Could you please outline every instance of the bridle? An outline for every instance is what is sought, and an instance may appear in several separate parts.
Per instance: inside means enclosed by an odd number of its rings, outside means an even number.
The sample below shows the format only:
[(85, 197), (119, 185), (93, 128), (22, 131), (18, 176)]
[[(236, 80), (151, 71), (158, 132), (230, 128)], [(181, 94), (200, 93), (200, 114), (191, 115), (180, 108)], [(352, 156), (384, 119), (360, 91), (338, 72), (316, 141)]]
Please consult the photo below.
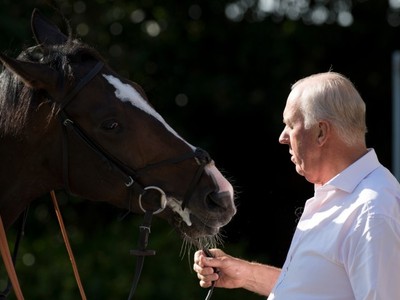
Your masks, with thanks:
[[(76, 123), (69, 117), (65, 109), (81, 90), (86, 85), (94, 78), (104, 65), (102, 62), (98, 62), (91, 71), (85, 75), (65, 98), (61, 105), (59, 117), (63, 125), (63, 176), (66, 190), (72, 195), (69, 182), (68, 159), (68, 136), (67, 129), (71, 130), (91, 149), (101, 157), (104, 162), (106, 162), (109, 168), (119, 173), (124, 179), (125, 186), (139, 195), (139, 207), (145, 212), (141, 204), (141, 200), (145, 195), (147, 191), (151, 189), (156, 190), (165, 195), (165, 194), (160, 188), (152, 186), (144, 187), (137, 180), (140, 174), (154, 168), (169, 164), (174, 164), (194, 157), (199, 167), (194, 177), (185, 194), (182, 204), (182, 209), (184, 209), (189, 201), (204, 169), (204, 167), (212, 161), (210, 156), (204, 149), (197, 148), (193, 151), (187, 152), (179, 157), (167, 159), (159, 162), (147, 165), (139, 169), (134, 170), (124, 163), (112, 155), (94, 140)], [(165, 208), (165, 204), (161, 203), (160, 208)], [(129, 209), (132, 209), (129, 203)]]
[[(138, 249), (129, 251), (131, 254), (137, 256), (137, 260), (135, 272), (128, 300), (131, 300), (136, 290), (140, 277), (144, 262), (145, 256), (155, 255), (155, 251), (147, 249), (148, 242), (153, 214), (154, 215), (161, 212), (165, 209), (167, 202), (165, 192), (160, 188), (156, 186), (143, 186), (137, 179), (141, 173), (150, 169), (168, 164), (173, 164), (181, 162), (188, 159), (194, 158), (199, 166), (185, 194), (181, 206), (183, 211), (192, 197), (195, 188), (198, 183), (206, 165), (213, 161), (207, 152), (199, 148), (184, 154), (179, 157), (167, 159), (144, 167), (136, 170), (133, 169), (112, 155), (98, 143), (87, 134), (80, 126), (71, 119), (65, 109), (77, 95), (100, 71), (104, 66), (103, 62), (99, 61), (75, 86), (67, 95), (61, 103), (59, 115), (63, 130), (63, 138), (62, 142), (63, 152), (63, 177), (65, 188), (69, 194), (72, 194), (70, 187), (69, 176), (69, 164), (68, 129), (78, 137), (104, 161), (106, 162), (111, 171), (115, 171), (121, 175), (127, 189), (128, 214), (132, 209), (132, 197), (136, 194), (138, 198), (140, 208), (144, 214), (143, 222), (139, 228), (139, 232)], [(12, 262), (15, 266), (15, 258), (19, 243), (19, 237), (15, 244)], [(145, 206), (144, 202), (150, 202), (154, 204), (159, 200), (159, 205), (156, 206), (152, 205), (150, 209)], [(0, 299), (5, 296), (5, 292), (0, 293)], [(212, 289), (210, 289), (207, 299), (211, 296)], [(21, 226), (21, 234), (25, 227)], [(10, 287), (6, 289), (9, 294)]]

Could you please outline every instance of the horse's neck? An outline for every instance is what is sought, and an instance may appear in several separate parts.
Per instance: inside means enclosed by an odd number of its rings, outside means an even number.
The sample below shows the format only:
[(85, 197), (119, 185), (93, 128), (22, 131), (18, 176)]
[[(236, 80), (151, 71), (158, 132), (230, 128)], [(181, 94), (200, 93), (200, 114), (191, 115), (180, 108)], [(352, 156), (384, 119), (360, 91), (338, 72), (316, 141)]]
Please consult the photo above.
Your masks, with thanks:
[(2, 173), (0, 171), (0, 212), (6, 226), (12, 223), (15, 219), (31, 201), (43, 195), (51, 190), (54, 179), (42, 166), (42, 161), (36, 158), (37, 154), (34, 153), (26, 143), (15, 138), (7, 137), (0, 137), (0, 160)]

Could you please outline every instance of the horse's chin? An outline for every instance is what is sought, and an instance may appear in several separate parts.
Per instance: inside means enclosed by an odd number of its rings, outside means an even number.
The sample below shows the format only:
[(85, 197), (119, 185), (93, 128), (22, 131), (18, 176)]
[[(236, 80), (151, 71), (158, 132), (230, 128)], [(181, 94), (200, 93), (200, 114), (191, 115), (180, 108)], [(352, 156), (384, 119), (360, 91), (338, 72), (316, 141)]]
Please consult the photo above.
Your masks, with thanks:
[(196, 249), (209, 248), (215, 247), (223, 243), (223, 238), (220, 227), (211, 227), (206, 225), (198, 219), (196, 217), (192, 217), (192, 224), (189, 226), (179, 218), (175, 218), (173, 225), (181, 236), (186, 244), (196, 248)]
[(210, 248), (214, 248), (222, 245), (223, 243), (223, 238), (219, 231), (217, 234), (211, 235), (204, 235), (203, 233), (195, 232), (192, 230), (186, 230), (184, 231), (180, 231), (184, 244), (188, 247), (193, 248), (196, 250), (199, 249)]
[(182, 210), (181, 204), (176, 201), (167, 201), (167, 208), (159, 216), (164, 219), (172, 225), (188, 246), (189, 244), (197, 248), (202, 247), (213, 247), (222, 243), (222, 238), (221, 229), (227, 222), (221, 224), (221, 218), (212, 220), (198, 215), (189, 208)]
[(215, 218), (211, 219), (208, 214), (204, 216), (199, 215), (194, 212), (190, 208), (182, 209), (181, 204), (177, 201), (170, 198), (167, 202), (167, 205), (170, 210), (169, 212), (173, 214), (173, 217), (167, 217), (167, 219), (172, 220), (172, 225), (180, 231), (185, 237), (190, 239), (209, 238), (219, 235), (220, 230), (222, 226), (228, 224), (227, 220), (225, 223), (221, 222), (224, 218)]
[(211, 238), (219, 234), (219, 228), (215, 228), (203, 226), (198, 226), (194, 224), (190, 226), (181, 223), (179, 227), (179, 229), (183, 234), (189, 238), (195, 239), (204, 238)]

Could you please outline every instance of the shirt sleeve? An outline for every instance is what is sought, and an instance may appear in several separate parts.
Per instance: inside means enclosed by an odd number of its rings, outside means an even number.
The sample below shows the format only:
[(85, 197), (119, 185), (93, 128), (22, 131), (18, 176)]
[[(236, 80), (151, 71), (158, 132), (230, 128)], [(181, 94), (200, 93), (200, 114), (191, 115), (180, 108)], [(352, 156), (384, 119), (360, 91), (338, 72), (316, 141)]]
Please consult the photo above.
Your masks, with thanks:
[(366, 218), (365, 223), (359, 225), (350, 239), (345, 266), (349, 275), (350, 281), (354, 294), (356, 300), (398, 299), (400, 295), (400, 221), (390, 216), (375, 215)]

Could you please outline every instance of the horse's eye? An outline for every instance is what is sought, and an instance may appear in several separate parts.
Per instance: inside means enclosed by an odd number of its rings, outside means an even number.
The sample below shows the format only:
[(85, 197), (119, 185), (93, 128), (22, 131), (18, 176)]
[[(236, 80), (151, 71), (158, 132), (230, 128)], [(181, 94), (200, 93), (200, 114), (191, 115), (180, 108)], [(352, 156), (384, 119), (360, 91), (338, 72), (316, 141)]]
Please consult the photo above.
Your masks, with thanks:
[(104, 122), (101, 125), (102, 128), (106, 130), (114, 130), (119, 128), (120, 126), (120, 124), (115, 120), (108, 120)]

